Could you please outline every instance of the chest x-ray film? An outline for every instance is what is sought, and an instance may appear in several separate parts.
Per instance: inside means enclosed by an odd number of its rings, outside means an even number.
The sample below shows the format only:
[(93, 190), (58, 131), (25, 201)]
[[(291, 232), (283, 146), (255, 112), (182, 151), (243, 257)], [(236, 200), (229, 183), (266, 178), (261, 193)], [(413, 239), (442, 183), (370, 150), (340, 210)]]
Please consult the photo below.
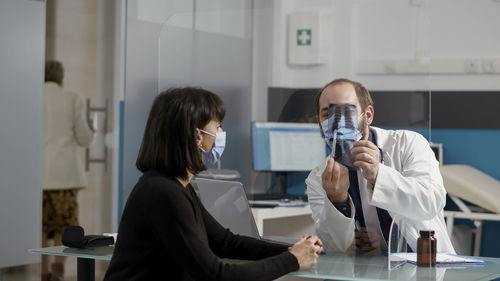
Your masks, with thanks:
[(328, 109), (328, 128), (324, 133), (329, 145), (332, 149), (332, 157), (338, 162), (346, 166), (353, 167), (354, 156), (350, 153), (355, 142), (362, 138), (358, 128), (358, 117), (356, 105), (348, 103), (330, 103)]

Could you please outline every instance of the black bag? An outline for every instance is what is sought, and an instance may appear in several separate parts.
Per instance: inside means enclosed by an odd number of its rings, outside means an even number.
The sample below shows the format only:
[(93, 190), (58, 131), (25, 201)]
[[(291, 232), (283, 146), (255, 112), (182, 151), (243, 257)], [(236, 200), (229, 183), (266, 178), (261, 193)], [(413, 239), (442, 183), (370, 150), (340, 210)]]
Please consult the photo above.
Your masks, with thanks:
[(78, 248), (82, 249), (96, 247), (105, 246), (114, 244), (114, 239), (112, 236), (96, 235), (88, 235), (84, 236), (84, 229), (80, 226), (68, 226), (64, 231), (62, 237), (62, 245), (73, 248)]

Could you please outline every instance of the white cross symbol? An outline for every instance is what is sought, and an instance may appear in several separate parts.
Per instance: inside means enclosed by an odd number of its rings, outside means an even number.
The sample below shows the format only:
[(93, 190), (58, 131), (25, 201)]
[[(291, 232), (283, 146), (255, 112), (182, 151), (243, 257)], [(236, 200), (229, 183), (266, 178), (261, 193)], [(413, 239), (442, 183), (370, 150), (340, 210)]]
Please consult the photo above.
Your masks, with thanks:
[(301, 45), (305, 45), (307, 43), (311, 40), (311, 36), (308, 34), (307, 34), (306, 30), (301, 30), (299, 35), (298, 38), (300, 41)]

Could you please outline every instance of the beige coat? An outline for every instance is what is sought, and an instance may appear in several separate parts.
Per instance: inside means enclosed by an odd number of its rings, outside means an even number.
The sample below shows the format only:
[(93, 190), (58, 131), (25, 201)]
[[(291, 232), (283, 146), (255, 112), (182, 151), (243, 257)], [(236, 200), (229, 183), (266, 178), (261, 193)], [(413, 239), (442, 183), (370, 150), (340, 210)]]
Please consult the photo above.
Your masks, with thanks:
[(48, 190), (78, 188), (84, 187), (87, 185), (85, 173), (81, 157), (81, 147), (89, 146), (93, 140), (93, 133), (90, 129), (86, 120), (84, 102), (81, 96), (74, 93), (65, 92), (58, 84), (51, 82), (46, 82), (44, 88), (44, 117), (43, 170), (43, 189)]

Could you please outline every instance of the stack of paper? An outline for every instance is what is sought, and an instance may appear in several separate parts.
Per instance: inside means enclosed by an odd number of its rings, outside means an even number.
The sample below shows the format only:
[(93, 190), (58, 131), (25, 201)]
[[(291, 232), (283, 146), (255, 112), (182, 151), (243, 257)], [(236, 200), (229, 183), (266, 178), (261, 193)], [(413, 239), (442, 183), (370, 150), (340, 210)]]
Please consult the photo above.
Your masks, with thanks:
[[(473, 264), (478, 265), (484, 265), (485, 263), (483, 260), (467, 257), (446, 253), (437, 253), (436, 258), (436, 262), (437, 266), (461, 265)], [(403, 259), (406, 259), (409, 263), (416, 264), (417, 257), (415, 253), (394, 253), (390, 255)]]

